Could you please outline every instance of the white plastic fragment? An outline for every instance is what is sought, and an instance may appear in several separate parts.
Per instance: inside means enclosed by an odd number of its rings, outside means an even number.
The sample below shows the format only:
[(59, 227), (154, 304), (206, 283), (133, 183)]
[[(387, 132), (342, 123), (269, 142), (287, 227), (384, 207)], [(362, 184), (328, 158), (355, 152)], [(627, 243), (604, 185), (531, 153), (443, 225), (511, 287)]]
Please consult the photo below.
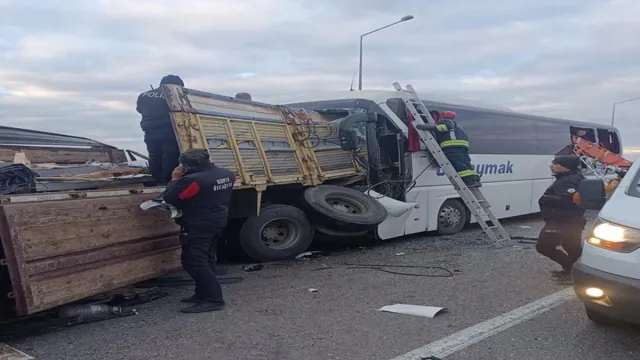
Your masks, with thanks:
[(420, 316), (425, 317), (432, 318), (439, 314), (439, 313), (447, 311), (446, 308), (441, 307), (427, 306), (416, 305), (402, 304), (395, 304), (382, 307), (378, 311), (395, 313), (402, 314)]

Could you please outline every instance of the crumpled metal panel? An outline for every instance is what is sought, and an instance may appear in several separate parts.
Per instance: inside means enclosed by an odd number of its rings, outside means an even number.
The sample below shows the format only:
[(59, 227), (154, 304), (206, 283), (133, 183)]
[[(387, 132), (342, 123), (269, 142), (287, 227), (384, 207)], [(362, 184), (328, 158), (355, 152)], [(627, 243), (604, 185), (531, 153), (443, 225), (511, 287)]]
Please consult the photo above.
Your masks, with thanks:
[(27, 315), (166, 274), (180, 269), (180, 247), (176, 237), (178, 228), (165, 211), (143, 211), (138, 207), (142, 202), (152, 198), (157, 194), (123, 194), (118, 196), (91, 197), (70, 200), (40, 201), (4, 204), (0, 206), (0, 236), (7, 261), (18, 315)]
[(79, 137), (60, 134), (17, 128), (2, 126), (0, 126), (0, 146), (20, 145), (61, 146), (106, 147), (113, 148), (114, 147), (86, 138)]

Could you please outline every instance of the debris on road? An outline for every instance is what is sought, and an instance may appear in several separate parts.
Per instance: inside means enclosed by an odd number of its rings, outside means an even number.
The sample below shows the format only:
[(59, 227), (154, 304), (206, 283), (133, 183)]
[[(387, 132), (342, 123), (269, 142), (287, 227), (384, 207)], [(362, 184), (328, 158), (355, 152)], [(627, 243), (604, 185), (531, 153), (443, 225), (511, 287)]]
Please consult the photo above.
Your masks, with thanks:
[(313, 271), (317, 271), (333, 269), (334, 268), (325, 264), (322, 264), (321, 267), (313, 269), (310, 270)]
[[(388, 273), (392, 274), (409, 276), (422, 277), (453, 277), (454, 273), (448, 269), (440, 266), (431, 266), (409, 265), (381, 264), (367, 264), (345, 263), (347, 269), (370, 269)], [(386, 269), (384, 268), (405, 268), (409, 269), (432, 270), (438, 270), (441, 272), (440, 274), (404, 272)]]
[(537, 240), (538, 238), (538, 236), (534, 236), (518, 235), (512, 235), (511, 238), (514, 239), (531, 240)]
[(518, 240), (517, 243), (532, 244), (536, 244), (538, 239), (538, 236), (532, 236), (518, 235), (514, 235), (510, 237), (513, 238), (511, 239)]
[(61, 308), (58, 313), (59, 316), (64, 319), (72, 319), (70, 324), (74, 324), (101, 320), (105, 320), (125, 316), (136, 315), (137, 313), (136, 309), (124, 310), (119, 306), (112, 306), (105, 304), (78, 304), (74, 305), (67, 305)]
[(518, 243), (529, 244), (537, 244), (537, 240), (518, 240)]
[(399, 252), (394, 255), (398, 256), (403, 256), (406, 254), (403, 252)]
[(246, 272), (253, 272), (262, 270), (264, 267), (264, 265), (262, 264), (250, 264), (252, 265), (247, 265), (243, 267), (243, 270)]
[[(158, 287), (142, 289), (127, 287), (105, 293), (101, 296), (96, 296), (39, 313), (33, 316), (0, 321), (0, 339), (10, 338), (18, 336), (24, 336), (57, 328), (73, 326), (87, 323), (107, 320), (130, 316), (139, 314), (136, 310), (128, 307), (153, 301), (168, 295)], [(0, 355), (0, 360), (6, 359)]]
[(312, 293), (314, 293), (318, 292), (318, 290), (314, 288), (309, 288), (308, 291)]
[(0, 360), (31, 360), (35, 358), (28, 355), (3, 343), (0, 343)]
[(410, 315), (420, 316), (424, 317), (433, 318), (437, 315), (442, 312), (447, 312), (446, 308), (441, 307), (425, 306), (417, 305), (399, 304), (395, 304), (382, 307), (378, 311)]
[(325, 251), (308, 251), (300, 254), (295, 257), (296, 260), (307, 260), (324, 256), (329, 256), (329, 252)]

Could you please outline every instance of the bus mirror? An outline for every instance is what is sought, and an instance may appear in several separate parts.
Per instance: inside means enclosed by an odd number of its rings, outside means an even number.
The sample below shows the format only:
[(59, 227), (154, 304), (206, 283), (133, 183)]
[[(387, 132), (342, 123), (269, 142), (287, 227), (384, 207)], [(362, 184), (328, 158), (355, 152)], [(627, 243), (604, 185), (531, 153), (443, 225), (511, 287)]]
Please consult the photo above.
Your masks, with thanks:
[(574, 201), (580, 208), (588, 210), (601, 210), (606, 200), (606, 194), (604, 182), (599, 179), (585, 179), (580, 182), (578, 186), (577, 192), (574, 196)]

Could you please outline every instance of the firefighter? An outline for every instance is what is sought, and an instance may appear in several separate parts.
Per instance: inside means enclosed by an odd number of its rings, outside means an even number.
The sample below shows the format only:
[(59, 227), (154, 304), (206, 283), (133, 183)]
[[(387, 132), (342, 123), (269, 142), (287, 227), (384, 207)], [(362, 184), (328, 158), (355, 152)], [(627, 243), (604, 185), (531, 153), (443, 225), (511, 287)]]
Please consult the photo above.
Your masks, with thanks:
[[(538, 237), (536, 248), (539, 253), (561, 265), (563, 271), (552, 271), (553, 275), (562, 280), (568, 280), (571, 269), (582, 253), (582, 233), (586, 223), (584, 216), (584, 210), (578, 207), (573, 200), (579, 184), (584, 178), (580, 169), (580, 159), (575, 156), (558, 156), (552, 161), (550, 168), (555, 180), (544, 193), (538, 202), (545, 224)], [(558, 249), (560, 245), (563, 250)]]
[(226, 226), (227, 222), (229, 207), (235, 179), (233, 173), (210, 162), (208, 150), (203, 149), (189, 149), (179, 156), (180, 165), (173, 170), (171, 182), (167, 185), (164, 195), (164, 201), (182, 210), (182, 216), (175, 221), (181, 226), (179, 238), (182, 246), (182, 254), (181, 259), (183, 267), (195, 281), (195, 293), (190, 297), (181, 301), (194, 304), (181, 310), (187, 313), (195, 313), (221, 310), (225, 305), (221, 288), (216, 278), (216, 241)]
[[(141, 93), (138, 97), (136, 110), (141, 114), (142, 118), (140, 124), (144, 134), (144, 139), (149, 156), (149, 165), (150, 171), (156, 183), (163, 185), (167, 184), (171, 179), (171, 172), (178, 164), (178, 160), (180, 152), (170, 117), (170, 110), (161, 88), (157, 88)], [(185, 86), (181, 78), (175, 75), (167, 75), (161, 79), (160, 85), (174, 85)]]
[(469, 142), (468, 137), (463, 128), (454, 121), (456, 113), (449, 111), (444, 111), (440, 114), (437, 110), (429, 112), (437, 125), (419, 125), (415, 128), (422, 130), (428, 130), (434, 133), (435, 138), (449, 161), (467, 186), (471, 188), (481, 186), (480, 178), (472, 166), (469, 154)]

